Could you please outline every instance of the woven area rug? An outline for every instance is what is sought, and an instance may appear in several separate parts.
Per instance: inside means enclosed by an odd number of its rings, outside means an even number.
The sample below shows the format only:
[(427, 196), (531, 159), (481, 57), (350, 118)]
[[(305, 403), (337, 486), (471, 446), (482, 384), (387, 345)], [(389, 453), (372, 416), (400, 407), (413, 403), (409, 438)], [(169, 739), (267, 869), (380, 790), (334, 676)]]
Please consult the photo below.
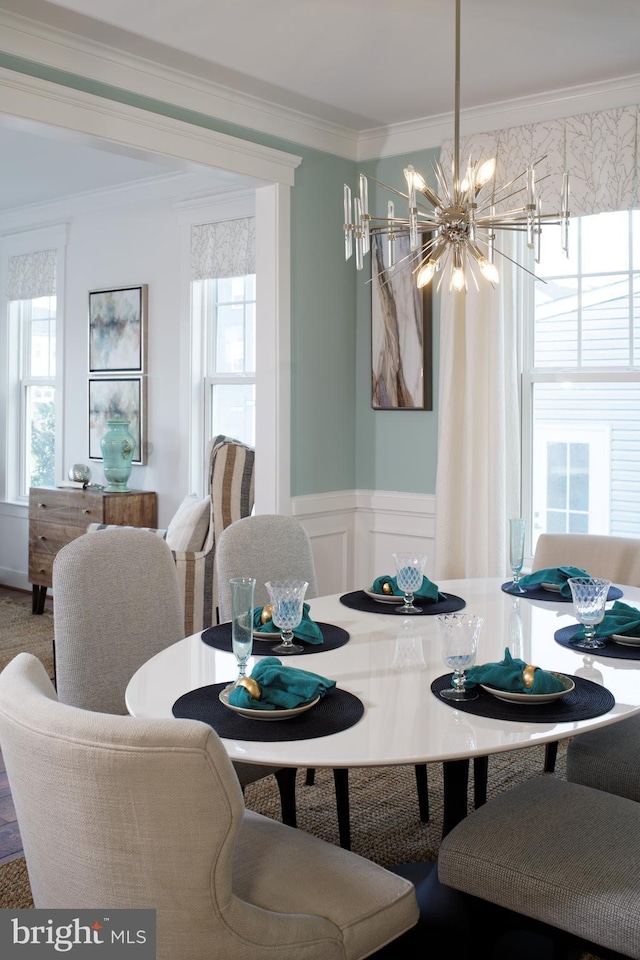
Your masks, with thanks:
[(3, 597), (0, 601), (0, 670), (21, 651), (31, 652), (39, 658), (52, 678), (53, 674), (53, 613), (46, 609), (42, 615), (33, 615), (29, 604), (18, 603)]

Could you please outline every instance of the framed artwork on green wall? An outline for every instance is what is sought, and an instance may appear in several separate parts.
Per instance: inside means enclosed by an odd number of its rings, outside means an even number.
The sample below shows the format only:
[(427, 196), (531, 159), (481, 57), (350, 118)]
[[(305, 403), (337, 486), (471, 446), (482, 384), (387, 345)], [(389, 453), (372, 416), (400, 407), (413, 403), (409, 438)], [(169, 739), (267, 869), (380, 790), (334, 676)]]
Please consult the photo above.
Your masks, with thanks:
[(395, 243), (395, 265), (390, 269), (387, 258), (386, 239), (378, 235), (371, 239), (371, 339), (372, 407), (376, 410), (433, 410), (432, 331), (432, 301), (430, 284), (421, 290), (417, 289), (411, 263), (414, 257), (410, 251), (408, 238), (396, 238)]

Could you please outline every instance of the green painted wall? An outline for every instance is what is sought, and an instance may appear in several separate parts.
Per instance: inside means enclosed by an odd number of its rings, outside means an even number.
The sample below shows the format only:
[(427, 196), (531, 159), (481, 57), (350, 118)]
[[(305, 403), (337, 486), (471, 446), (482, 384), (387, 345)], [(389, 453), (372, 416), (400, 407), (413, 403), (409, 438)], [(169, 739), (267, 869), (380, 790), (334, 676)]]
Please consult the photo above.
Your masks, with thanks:
[[(344, 263), (342, 236), (342, 184), (347, 181), (354, 189), (360, 168), (402, 189), (402, 158), (362, 165), (293, 143), (97, 82), (0, 53), (0, 66), (173, 118), (303, 156), (292, 193), (291, 388), (291, 494), (297, 496), (357, 488), (426, 493), (435, 491), (436, 412), (372, 411), (370, 400), (370, 291), (365, 271), (357, 277), (353, 262)], [(413, 157), (416, 166), (427, 176), (431, 151)], [(434, 306), (434, 377), (437, 364), (437, 302)]]

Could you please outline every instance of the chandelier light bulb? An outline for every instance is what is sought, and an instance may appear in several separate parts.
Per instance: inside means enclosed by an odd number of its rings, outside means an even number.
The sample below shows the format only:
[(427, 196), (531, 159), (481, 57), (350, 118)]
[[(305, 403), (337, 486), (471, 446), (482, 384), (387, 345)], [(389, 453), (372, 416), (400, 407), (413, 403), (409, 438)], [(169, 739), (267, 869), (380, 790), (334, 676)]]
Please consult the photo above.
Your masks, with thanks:
[(493, 284), (499, 284), (499, 275), (497, 269), (493, 263), (483, 257), (478, 261), (480, 270), (482, 274), (487, 280)]
[(435, 273), (437, 264), (430, 258), (425, 265), (420, 268), (416, 276), (416, 283), (418, 288), (421, 289), (429, 284)]

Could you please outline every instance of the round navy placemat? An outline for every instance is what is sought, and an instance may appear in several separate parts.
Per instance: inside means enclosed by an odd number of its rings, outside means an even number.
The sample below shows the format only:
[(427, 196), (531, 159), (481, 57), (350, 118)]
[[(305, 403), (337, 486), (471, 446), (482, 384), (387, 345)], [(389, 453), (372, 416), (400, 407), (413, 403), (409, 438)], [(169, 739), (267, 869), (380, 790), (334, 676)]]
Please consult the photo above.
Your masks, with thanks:
[[(512, 580), (502, 584), (501, 588), (503, 592), (517, 598), (541, 600), (551, 602), (563, 602), (572, 603), (572, 597), (565, 597), (561, 594), (554, 591), (550, 591), (540, 587), (533, 587), (526, 589), (525, 593), (521, 594), (513, 594), (510, 590), (506, 589), (512, 585)], [(623, 592), (619, 587), (611, 586), (608, 593), (607, 601), (611, 601), (619, 599), (623, 596)]]
[[(399, 615), (393, 604), (375, 600), (367, 595), (362, 589), (342, 595), (339, 601), (346, 606), (360, 611), (381, 614)], [(415, 616), (433, 615), (456, 612), (466, 607), (466, 601), (459, 597), (449, 594), (443, 594), (447, 599), (429, 603), (416, 599), (415, 603), (423, 608), (421, 613), (410, 615)], [(398, 604), (402, 604), (402, 598), (398, 596)]]
[(640, 660), (640, 647), (634, 647), (618, 643), (611, 638), (607, 638), (605, 646), (592, 650), (577, 645), (574, 639), (575, 635), (580, 628), (579, 624), (573, 624), (555, 631), (554, 638), (559, 644), (582, 654), (589, 654), (599, 657), (610, 657), (619, 659)]
[(298, 716), (284, 720), (268, 721), (255, 720), (241, 716), (222, 704), (219, 699), (219, 694), (231, 681), (197, 688), (183, 695), (173, 704), (172, 713), (179, 718), (196, 719), (208, 723), (222, 738), (268, 742), (309, 739), (323, 737), (346, 730), (357, 723), (364, 714), (364, 706), (361, 700), (349, 692), (336, 688), (331, 688), (316, 706)]
[(520, 703), (510, 703), (500, 700), (478, 687), (478, 699), (466, 701), (448, 701), (439, 696), (440, 691), (451, 686), (451, 673), (438, 678), (431, 684), (431, 689), (441, 702), (464, 712), (499, 720), (548, 723), (583, 720), (599, 716), (611, 710), (615, 704), (615, 700), (611, 692), (601, 685), (574, 675), (569, 675), (575, 684), (575, 689), (558, 700), (532, 706)]
[[(294, 642), (301, 644), (304, 649), (295, 655), (302, 656), (308, 654), (324, 652), (338, 648), (346, 644), (350, 638), (350, 634), (342, 628), (332, 624), (315, 621), (322, 631), (323, 637), (323, 644), (310, 644), (294, 638)], [(231, 638), (232, 628), (231, 621), (210, 627), (203, 631), (201, 638), (206, 644), (226, 652), (232, 652)], [(275, 635), (270, 639), (254, 638), (252, 656), (273, 656), (272, 647), (280, 642), (280, 637)], [(295, 654), (286, 654), (285, 657), (293, 656)]]

